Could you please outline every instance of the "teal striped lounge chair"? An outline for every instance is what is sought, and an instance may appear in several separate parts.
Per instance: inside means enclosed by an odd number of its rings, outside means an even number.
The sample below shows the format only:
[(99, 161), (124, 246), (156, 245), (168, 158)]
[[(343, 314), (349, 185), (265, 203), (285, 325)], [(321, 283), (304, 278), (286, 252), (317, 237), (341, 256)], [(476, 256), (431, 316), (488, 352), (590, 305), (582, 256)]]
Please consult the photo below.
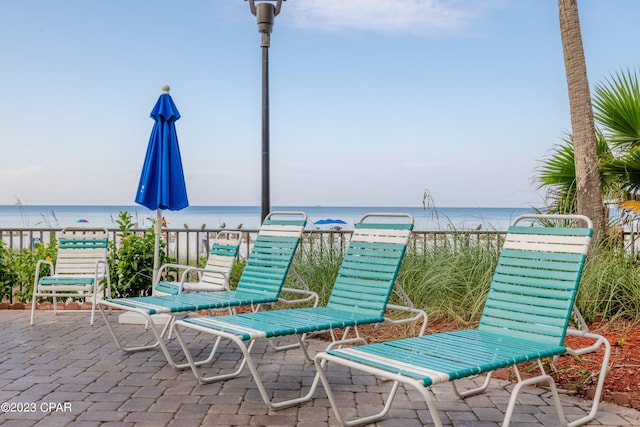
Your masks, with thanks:
[[(65, 227), (60, 234), (58, 241), (58, 248), (55, 265), (51, 260), (39, 260), (36, 265), (32, 303), (30, 324), (34, 325), (37, 300), (44, 298), (52, 298), (54, 312), (58, 314), (57, 303), (58, 298), (65, 300), (81, 298), (90, 301), (92, 306), (89, 324), (93, 325), (97, 300), (105, 296), (105, 283), (108, 296), (110, 292), (110, 282), (107, 258), (108, 246), (108, 233), (107, 228)], [(49, 276), (42, 275), (44, 265), (48, 266)]]
[[(523, 386), (544, 382), (549, 384), (562, 425), (577, 426), (588, 422), (595, 416), (603, 386), (610, 353), (610, 344), (600, 335), (568, 328), (580, 279), (590, 242), (592, 222), (585, 216), (531, 215), (517, 218), (509, 229), (498, 262), (479, 324), (476, 329), (448, 332), (342, 349), (331, 349), (316, 356), (315, 363), (331, 405), (340, 425), (351, 426), (372, 423), (387, 415), (400, 384), (417, 390), (424, 398), (436, 426), (443, 426), (429, 386), (450, 381), (457, 396), (463, 398), (484, 392), (489, 384), (492, 371), (512, 366), (518, 380), (512, 391), (502, 426), (509, 426), (519, 392)], [(567, 354), (581, 354), (595, 350), (604, 346), (603, 358), (591, 411), (585, 416), (570, 422), (565, 418), (554, 381), (545, 371), (542, 359)], [(388, 397), (381, 412), (356, 419), (345, 420), (325, 370), (333, 364), (339, 364), (392, 382)], [(563, 345), (566, 333), (594, 339), (594, 345), (573, 351)], [(459, 391), (454, 380), (486, 373), (486, 381), (475, 389)], [(528, 379), (522, 379), (517, 366), (527, 362), (537, 363), (540, 374)], [(560, 221), (561, 227), (525, 226), (528, 217), (534, 221)], [(586, 222), (586, 227), (577, 226), (577, 222)]]
[[(284, 283), (307, 221), (306, 214), (299, 212), (273, 212), (266, 217), (255, 241), (236, 289), (210, 292), (183, 293), (181, 288), (172, 283), (159, 282), (158, 289), (163, 295), (102, 300), (98, 304), (106, 325), (119, 349), (124, 352), (136, 352), (160, 347), (170, 365), (176, 368), (188, 367), (175, 362), (166, 345), (176, 316), (180, 316), (203, 310), (231, 310), (240, 306), (250, 306), (253, 311), (259, 311), (264, 304), (279, 302), (281, 291), (307, 295), (293, 301), (299, 303), (317, 301), (318, 297), (302, 283), (304, 289), (283, 288)], [(116, 309), (137, 313), (143, 316), (145, 323), (155, 336), (155, 342), (137, 346), (127, 345), (122, 338), (117, 335), (107, 316), (106, 308)], [(159, 324), (155, 324), (153, 316), (159, 314), (169, 315), (169, 320)]]
[[(330, 346), (342, 345), (364, 341), (359, 335), (357, 329), (359, 325), (378, 323), (385, 321), (385, 310), (389, 308), (404, 310), (406, 315), (412, 315), (401, 320), (408, 323), (423, 320), (422, 334), (426, 326), (426, 315), (423, 311), (412, 308), (388, 304), (413, 226), (413, 217), (407, 214), (366, 214), (355, 227), (326, 307), (298, 308), (277, 310), (233, 315), (184, 319), (176, 322), (176, 335), (194, 374), (201, 383), (208, 383), (237, 377), (247, 365), (266, 404), (275, 410), (310, 400), (319, 382), (317, 375), (308, 394), (288, 401), (272, 402), (250, 355), (257, 340), (295, 336), (307, 359), (311, 361), (304, 342), (304, 334), (329, 331), (334, 339)], [(201, 373), (201, 361), (195, 361), (184, 334), (187, 330), (210, 334), (214, 337), (213, 350), (207, 362), (211, 360), (222, 339), (231, 340), (241, 351), (243, 356), (233, 371), (209, 376)], [(343, 330), (343, 335), (337, 339), (335, 331), (339, 329)], [(356, 337), (349, 337), (354, 330)]]

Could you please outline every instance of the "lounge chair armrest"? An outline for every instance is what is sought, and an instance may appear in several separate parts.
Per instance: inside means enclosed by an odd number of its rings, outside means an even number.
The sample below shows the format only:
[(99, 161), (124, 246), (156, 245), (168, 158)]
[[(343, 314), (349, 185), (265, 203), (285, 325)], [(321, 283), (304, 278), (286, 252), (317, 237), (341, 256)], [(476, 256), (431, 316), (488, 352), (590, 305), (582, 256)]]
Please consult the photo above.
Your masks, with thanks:
[[(567, 352), (572, 355), (581, 355), (595, 351), (604, 344), (606, 353), (610, 353), (610, 344), (608, 340), (603, 336), (592, 332), (587, 332), (580, 330), (569, 328), (566, 333), (566, 335), (586, 338), (590, 338), (595, 340), (594, 344), (584, 347), (578, 349), (574, 349), (567, 347)], [(606, 354), (605, 355), (608, 360), (608, 355)]]
[[(36, 270), (37, 270), (44, 264), (48, 265), (51, 268), (55, 267), (54, 266), (53, 262), (45, 259), (40, 259), (42, 260), (38, 260), (36, 264)], [(53, 274), (53, 271), (52, 272)]]
[(422, 318), (422, 325), (419, 332), (418, 336), (422, 336), (425, 333), (428, 321), (428, 316), (425, 311), (412, 307), (402, 306), (391, 304), (387, 304), (387, 310), (400, 311), (413, 314), (411, 315), (413, 316), (400, 319), (392, 319), (385, 316), (385, 321), (394, 324), (405, 324), (414, 322), (418, 322)]
[(227, 275), (224, 273), (216, 270), (205, 268), (207, 267), (196, 267), (190, 266), (185, 269), (182, 276), (185, 277), (188, 273), (193, 272), (204, 273), (204, 272), (216, 274), (227, 279), (228, 279)]
[(225, 288), (228, 289), (229, 278), (225, 273), (211, 269), (195, 267), (187, 267), (183, 273), (180, 280), (180, 294), (184, 289), (184, 283), (190, 283), (186, 281), (189, 273), (194, 272), (199, 273), (200, 278), (203, 273), (208, 273), (220, 276), (226, 284)]
[(37, 261), (35, 269), (35, 277), (34, 282), (36, 285), (39, 279), (40, 274), (41, 266), (45, 265), (49, 266), (50, 270), (50, 274), (54, 274), (54, 266), (53, 262), (48, 260), (43, 259)]
[(190, 267), (191, 266), (175, 263), (167, 263), (160, 266), (156, 279), (156, 283), (154, 283), (154, 288), (157, 283), (161, 281), (160, 279), (162, 276), (163, 271), (170, 268), (174, 268), (179, 270), (182, 269), (186, 269)]
[(349, 338), (333, 341), (326, 347), (324, 351), (333, 350), (331, 349), (337, 348), (335, 347), (341, 348), (346, 345), (350, 345), (357, 344), (365, 345), (369, 343), (363, 338), (361, 337), (352, 337), (354, 338)]
[[(108, 264), (106, 260), (98, 260), (96, 261), (95, 270), (95, 277), (99, 280), (104, 280), (109, 274)], [(96, 285), (97, 287), (97, 282)]]
[(313, 301), (313, 307), (317, 307), (319, 303), (319, 297), (317, 293), (310, 290), (285, 287), (283, 287), (280, 293), (287, 292), (302, 295), (307, 295), (306, 297), (297, 299), (291, 299), (279, 298), (279, 302), (289, 305), (294, 305), (301, 304)]

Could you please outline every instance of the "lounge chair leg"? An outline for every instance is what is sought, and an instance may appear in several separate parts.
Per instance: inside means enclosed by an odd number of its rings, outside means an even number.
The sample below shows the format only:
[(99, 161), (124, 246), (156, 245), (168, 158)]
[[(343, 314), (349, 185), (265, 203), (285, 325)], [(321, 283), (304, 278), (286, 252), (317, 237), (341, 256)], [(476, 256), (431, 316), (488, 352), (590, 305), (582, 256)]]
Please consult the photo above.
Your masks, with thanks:
[(252, 341), (248, 348), (245, 348), (244, 343), (240, 341), (239, 347), (245, 356), (240, 364), (239, 368), (231, 373), (212, 376), (205, 376), (199, 372), (198, 367), (212, 361), (222, 338), (221, 335), (217, 337), (210, 354), (206, 359), (198, 361), (194, 360), (189, 348), (180, 331), (176, 326), (174, 329), (177, 339), (181, 346), (187, 360), (186, 364), (181, 364), (179, 368), (186, 367), (190, 367), (197, 380), (202, 384), (211, 383), (226, 379), (237, 377), (242, 371), (247, 361), (246, 354), (250, 353), (256, 341)]
[(169, 364), (176, 369), (186, 369), (190, 365), (187, 363), (176, 363), (174, 360), (165, 344), (163, 339), (170, 325), (176, 319), (172, 317), (168, 323), (161, 329), (163, 330), (159, 332), (148, 313), (141, 311), (137, 312), (144, 316), (148, 322), (149, 327), (157, 340), (152, 344), (140, 346), (125, 346), (122, 341), (115, 332), (109, 320), (102, 304), (99, 304), (98, 307), (102, 315), (106, 325), (118, 348), (123, 352), (130, 353), (154, 349), (160, 347)]
[(129, 353), (147, 350), (153, 349), (158, 347), (159, 343), (157, 340), (154, 344), (145, 345), (143, 346), (129, 347), (125, 346), (119, 337), (118, 337), (113, 328), (101, 303), (98, 307), (102, 315), (106, 325), (117, 346), (120, 350), (124, 352)]
[(547, 381), (551, 390), (558, 415), (562, 426), (566, 426), (568, 425), (559, 397), (555, 383), (552, 377), (546, 374), (541, 374), (541, 375), (517, 382), (511, 394), (503, 422), (502, 427), (508, 427), (513, 413), (519, 392), (524, 386)]
[(591, 409), (588, 415), (584, 417), (575, 420), (567, 424), (570, 427), (576, 427), (584, 424), (594, 419), (597, 412), (603, 389), (605, 379), (609, 364), (611, 349), (609, 341), (604, 337), (598, 334), (579, 331), (569, 330), (567, 331), (568, 335), (580, 336), (595, 339), (596, 341), (592, 346), (572, 352), (576, 354), (582, 354), (594, 351), (601, 346), (604, 346), (604, 352), (595, 392)]
[[(350, 427), (369, 424), (381, 419), (387, 415), (390, 409), (400, 384), (397, 379), (393, 379), (393, 384), (386, 400), (383, 408), (379, 413), (347, 421), (343, 417), (339, 410), (339, 405), (334, 395), (324, 369), (326, 362), (330, 361), (333, 356), (322, 353), (320, 357), (316, 357), (314, 362), (316, 367), (317, 373), (322, 383), (334, 413), (339, 423), (343, 426)], [(413, 386), (424, 398), (433, 420), (435, 427), (442, 427), (442, 423), (439, 416), (436, 406), (430, 391), (420, 383), (405, 378), (404, 384)], [(383, 376), (385, 379), (389, 377), (383, 371), (378, 374), (373, 374), (377, 377)]]
[(488, 387), (490, 383), (492, 376), (492, 372), (488, 372), (486, 376), (485, 380), (481, 386), (476, 388), (463, 391), (459, 391), (456, 385), (456, 381), (451, 381), (451, 385), (455, 394), (459, 397), (463, 399), (467, 397), (479, 394), (484, 392)]
[[(316, 372), (314, 379), (308, 393), (297, 398), (291, 399), (286, 401), (274, 402), (271, 401), (266, 398), (266, 392), (263, 396), (263, 399), (265, 402), (271, 409), (278, 410), (294, 406), (308, 401), (312, 399), (315, 392), (320, 381), (320, 375)], [(255, 375), (254, 373), (254, 378), (257, 384), (259, 383), (262, 385), (261, 381), (257, 375), (257, 371)]]
[[(279, 410), (300, 404), (311, 400), (320, 381), (320, 378), (317, 371), (312, 384), (307, 394), (300, 396), (300, 397), (284, 401), (274, 402), (269, 398), (266, 388), (263, 382), (250, 354), (253, 347), (253, 345), (257, 342), (253, 339), (248, 347), (245, 346), (243, 341), (238, 338), (234, 337), (233, 341), (236, 343), (243, 353), (243, 361), (241, 365), (241, 370), (245, 363), (246, 363), (252, 375), (261, 396), (268, 407), (274, 410)], [(296, 336), (306, 355), (307, 352), (306, 346), (303, 344), (301, 335), (296, 335)]]
[[(304, 341), (306, 338), (307, 334), (306, 333), (301, 336), (301, 337), (296, 343), (281, 345), (280, 346), (276, 345), (273, 339), (268, 339), (268, 342), (270, 346), (271, 347), (276, 351), (281, 351), (295, 348), (300, 347), (303, 345)], [(309, 362), (310, 362), (314, 361), (306, 356), (308, 356), (306, 351), (304, 351), (305, 355), (305, 356)]]
[(36, 300), (37, 294), (35, 290), (34, 289), (32, 300), (31, 312), (30, 325), (32, 325), (34, 324), (34, 320), (36, 307)]
[(90, 325), (93, 326), (94, 322), (95, 313), (97, 305), (97, 287), (94, 287), (94, 290), (92, 300), (92, 304), (90, 320)]

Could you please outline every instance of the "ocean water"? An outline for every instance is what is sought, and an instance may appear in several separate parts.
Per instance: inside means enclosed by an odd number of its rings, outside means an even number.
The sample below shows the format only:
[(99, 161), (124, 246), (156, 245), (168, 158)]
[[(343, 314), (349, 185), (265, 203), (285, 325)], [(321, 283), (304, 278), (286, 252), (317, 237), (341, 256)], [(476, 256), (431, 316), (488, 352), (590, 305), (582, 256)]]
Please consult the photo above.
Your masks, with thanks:
[[(506, 230), (513, 219), (522, 214), (533, 213), (533, 208), (441, 207), (437, 208), (407, 207), (345, 207), (323, 206), (274, 206), (271, 211), (302, 211), (308, 215), (308, 228), (329, 229), (335, 225), (329, 224), (313, 224), (324, 219), (338, 219), (344, 221), (340, 226), (344, 229), (352, 229), (354, 224), (366, 213), (377, 212), (387, 213), (392, 212), (410, 213), (414, 218), (416, 230), (472, 230), (480, 227), (484, 230)], [(134, 223), (141, 227), (150, 227), (156, 212), (140, 206), (79, 206), (57, 205), (53, 206), (39, 205), (0, 205), (0, 228), (57, 228), (76, 225), (89, 225), (116, 228), (119, 212), (126, 211), (132, 215)], [(258, 229), (260, 225), (260, 206), (191, 206), (180, 211), (162, 211), (168, 228), (183, 229), (185, 225), (192, 229), (199, 229), (204, 225), (207, 229), (223, 227), (232, 230), (241, 225), (245, 229)]]

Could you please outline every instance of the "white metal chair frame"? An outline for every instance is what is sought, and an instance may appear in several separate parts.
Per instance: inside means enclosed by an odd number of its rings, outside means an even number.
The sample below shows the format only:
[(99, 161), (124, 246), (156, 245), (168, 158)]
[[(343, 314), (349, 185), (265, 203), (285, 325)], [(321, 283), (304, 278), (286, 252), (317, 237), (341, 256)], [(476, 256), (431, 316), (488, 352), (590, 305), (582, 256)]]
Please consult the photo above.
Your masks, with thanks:
[[(98, 297), (103, 297), (106, 291), (107, 295), (111, 295), (111, 289), (109, 269), (107, 258), (108, 250), (108, 230), (104, 228), (74, 227), (65, 227), (62, 231), (58, 240), (58, 251), (55, 265), (51, 260), (39, 260), (36, 264), (33, 292), (30, 324), (34, 325), (36, 306), (39, 298), (53, 298), (53, 311), (58, 315), (57, 299), (90, 298), (91, 306), (90, 324), (93, 325)], [(47, 276), (42, 274), (43, 266), (48, 266), (51, 274)]]

